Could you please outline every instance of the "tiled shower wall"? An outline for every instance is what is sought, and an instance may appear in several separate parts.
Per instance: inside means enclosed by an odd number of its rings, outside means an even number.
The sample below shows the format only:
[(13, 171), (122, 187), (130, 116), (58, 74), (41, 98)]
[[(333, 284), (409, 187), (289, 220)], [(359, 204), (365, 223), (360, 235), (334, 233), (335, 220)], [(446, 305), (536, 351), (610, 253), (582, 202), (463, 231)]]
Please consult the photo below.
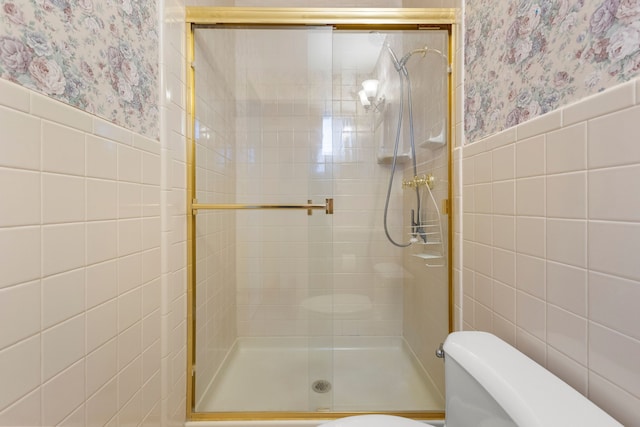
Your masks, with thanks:
[(463, 151), (463, 328), (491, 331), (517, 347), (569, 383), (627, 426), (639, 426), (640, 390), (637, 363), (640, 358), (640, 333), (637, 303), (640, 297), (640, 274), (637, 257), (640, 247), (640, 199), (635, 187), (640, 177), (640, 153), (638, 142), (640, 131), (640, 81), (626, 83), (465, 147)]
[[(196, 88), (196, 197), (200, 203), (234, 203), (236, 199), (236, 151), (235, 136), (236, 126), (235, 61), (231, 60), (236, 45), (231, 31), (197, 30), (195, 34)], [(196, 399), (202, 396), (232, 345), (236, 337), (236, 213), (232, 211), (211, 211), (201, 210), (196, 217), (196, 343), (196, 360), (208, 363), (198, 363), (198, 375), (196, 383)]]
[[(263, 72), (258, 66), (260, 55), (244, 52), (249, 78), (239, 79), (248, 98), (270, 100), (244, 104), (238, 143), (238, 201), (246, 203), (304, 203), (309, 199), (322, 204), (326, 197), (335, 197), (335, 214), (328, 216), (318, 210), (309, 218), (304, 211), (238, 212), (238, 280), (239, 334), (247, 336), (300, 335), (398, 335), (401, 330), (401, 304), (399, 281), (392, 287), (381, 284), (373, 266), (380, 264), (399, 265), (398, 251), (382, 243), (384, 235), (381, 229), (383, 194), (389, 168), (376, 165), (376, 152), (371, 131), (372, 114), (366, 114), (353, 95), (364, 78), (356, 69), (344, 70), (333, 75), (330, 62), (322, 72), (300, 72), (300, 57), (306, 57), (307, 42), (290, 45), (291, 50), (300, 49), (301, 56), (292, 56), (283, 73), (290, 73), (277, 83), (268, 78), (269, 63)], [(332, 320), (328, 313), (333, 310), (357, 311)], [(327, 52), (331, 49), (331, 33), (313, 35), (328, 43)], [(323, 120), (332, 119), (323, 131)], [(250, 45), (262, 51), (258, 41)], [(393, 278), (384, 282), (389, 286)]]
[[(402, 336), (402, 250), (389, 243), (385, 237), (383, 225), (383, 211), (389, 179), (390, 165), (377, 163), (378, 145), (374, 133), (374, 125), (379, 119), (378, 114), (364, 109), (354, 95), (361, 87), (362, 81), (369, 78), (380, 78), (356, 69), (344, 70), (334, 76), (334, 93), (339, 101), (334, 104), (334, 117), (339, 118), (338, 127), (335, 131), (333, 160), (334, 176), (333, 190), (336, 206), (333, 234), (334, 284), (337, 301), (344, 295), (358, 295), (366, 297), (371, 303), (371, 309), (343, 319), (337, 318), (333, 329), (335, 335)], [(390, 196), (388, 216), (389, 227), (394, 237), (402, 233), (402, 197), (399, 178), (401, 174), (399, 167)], [(382, 95), (380, 88), (378, 95)]]
[[(338, 317), (331, 323), (335, 335), (399, 335), (403, 333), (403, 250), (392, 246), (384, 235), (382, 217), (391, 165), (378, 163), (379, 142), (374, 137), (374, 124), (380, 120), (379, 113), (365, 111), (353, 96), (363, 80), (395, 73), (385, 53), (378, 76), (365, 74), (356, 69), (344, 69), (333, 76), (333, 83), (305, 75), (301, 77), (293, 73), (278, 86), (263, 76), (256, 88), (244, 87), (240, 90), (254, 93), (250, 99), (259, 99), (258, 93), (270, 92), (266, 99), (278, 99), (272, 104), (248, 104), (238, 144), (238, 201), (252, 203), (294, 202), (309, 197), (317, 202), (332, 194), (335, 199), (335, 216), (308, 218), (295, 212), (273, 213), (239, 213), (238, 283), (239, 325), (241, 335), (300, 335), (328, 325), (322, 322), (310, 325), (310, 313), (300, 309), (319, 297), (332, 295), (328, 302), (336, 311), (357, 309), (370, 304), (372, 308)], [(404, 319), (405, 326), (428, 360), (447, 330), (446, 307), (447, 278), (446, 267), (435, 272), (440, 284), (434, 287), (441, 298), (430, 310), (419, 306), (418, 301), (435, 301), (432, 293), (419, 291), (423, 298), (415, 299), (411, 309), (414, 314)], [(436, 111), (426, 111), (424, 99), (432, 99), (425, 91), (424, 83), (436, 75), (446, 82), (445, 61), (434, 55), (433, 76), (426, 70), (422, 61), (415, 66), (416, 108), (418, 129), (427, 117), (437, 117)], [(434, 147), (420, 152), (421, 169), (438, 175), (437, 204), (447, 197), (448, 161), (446, 149)], [(389, 217), (391, 234), (406, 242), (409, 236), (403, 234), (402, 194), (400, 165), (391, 195)], [(322, 119), (327, 107), (317, 95), (332, 91), (331, 111), (333, 130), (332, 147), (322, 147)], [(424, 312), (441, 320), (432, 329), (437, 337), (424, 338)], [(381, 91), (389, 103), (397, 102), (399, 87), (386, 87), (383, 81)], [(386, 137), (393, 143), (396, 115), (385, 115)], [(412, 287), (428, 282), (426, 268), (417, 268), (413, 276)], [(439, 88), (439, 115), (445, 114), (446, 83)], [(400, 43), (395, 49), (401, 51), (418, 46), (416, 41)], [(443, 38), (439, 46), (434, 40), (427, 43), (446, 52), (447, 47)], [(253, 77), (239, 79), (243, 83), (262, 73), (255, 67), (249, 74)], [(247, 54), (253, 67), (258, 55)], [(333, 265), (321, 265), (328, 259), (333, 259)], [(339, 35), (335, 35), (335, 43), (341, 43)], [(445, 217), (443, 232), (447, 236)]]
[[(448, 302), (449, 286), (448, 241), (448, 227), (449, 217), (443, 206), (443, 201), (449, 198), (449, 148), (447, 144), (448, 103), (448, 60), (432, 51), (423, 57), (419, 53), (411, 58), (408, 66), (412, 84), (417, 171), (417, 175), (431, 174), (435, 178), (432, 192), (433, 200), (426, 187), (420, 187), (421, 215), (429, 227), (425, 228), (430, 234), (426, 236), (428, 244), (424, 245), (419, 241), (403, 251), (403, 266), (405, 273), (403, 295), (403, 335), (444, 397), (444, 372), (442, 360), (434, 357), (435, 351), (444, 340), (449, 331)], [(423, 36), (416, 40), (408, 37), (403, 40), (402, 50), (406, 52), (427, 45), (448, 55), (448, 37), (434, 32), (425, 43)], [(416, 208), (416, 194), (414, 189), (404, 189), (403, 193), (404, 203), (404, 230), (410, 230), (410, 211)], [(413, 165), (409, 161), (398, 176), (408, 180), (414, 177)], [(413, 256), (427, 253), (441, 258), (425, 259)], [(401, 237), (405, 241), (410, 237), (405, 235)], [(443, 244), (430, 244), (441, 240)]]

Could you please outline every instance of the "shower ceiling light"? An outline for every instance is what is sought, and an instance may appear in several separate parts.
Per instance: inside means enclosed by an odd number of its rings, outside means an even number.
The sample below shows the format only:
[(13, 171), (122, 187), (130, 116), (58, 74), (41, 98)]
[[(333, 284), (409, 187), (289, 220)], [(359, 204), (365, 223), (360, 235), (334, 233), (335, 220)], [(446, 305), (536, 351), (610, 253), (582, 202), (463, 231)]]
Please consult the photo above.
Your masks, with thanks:
[(377, 93), (379, 82), (378, 80), (374, 79), (370, 79), (362, 82), (362, 86), (367, 98), (371, 99), (375, 97)]
[(379, 81), (375, 79), (369, 79), (362, 82), (362, 87), (363, 89), (358, 92), (359, 99), (364, 108), (368, 111), (372, 109), (375, 111), (380, 111), (380, 107), (384, 102), (384, 97), (377, 98), (378, 87), (379, 85)]

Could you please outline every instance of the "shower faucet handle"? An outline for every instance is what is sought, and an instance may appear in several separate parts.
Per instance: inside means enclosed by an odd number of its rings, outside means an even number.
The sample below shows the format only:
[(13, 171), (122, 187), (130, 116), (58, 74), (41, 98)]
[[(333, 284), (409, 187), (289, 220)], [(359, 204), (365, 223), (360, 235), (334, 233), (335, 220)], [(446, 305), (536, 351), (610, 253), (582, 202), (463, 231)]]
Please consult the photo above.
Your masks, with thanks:
[(418, 188), (423, 186), (427, 186), (432, 189), (435, 182), (435, 177), (431, 174), (425, 174), (421, 176), (415, 176), (409, 180), (404, 180), (403, 178), (402, 185), (402, 189), (409, 188)]
[(403, 179), (402, 182), (402, 187), (403, 189), (410, 188), (414, 188), (415, 186), (415, 182), (412, 180), (407, 180)]

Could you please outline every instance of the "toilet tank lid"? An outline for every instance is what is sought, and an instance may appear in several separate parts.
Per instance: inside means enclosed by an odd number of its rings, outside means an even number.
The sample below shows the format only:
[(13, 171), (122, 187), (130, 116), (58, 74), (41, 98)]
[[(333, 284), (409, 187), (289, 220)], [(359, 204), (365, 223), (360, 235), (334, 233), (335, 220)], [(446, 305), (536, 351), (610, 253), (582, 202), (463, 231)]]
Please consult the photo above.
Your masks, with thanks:
[(514, 421), (520, 427), (540, 427), (570, 425), (585, 427), (623, 426), (574, 389), (531, 359), (499, 338), (489, 333), (473, 331), (453, 332), (447, 338), (443, 347), (447, 358), (453, 359), (478, 381)]

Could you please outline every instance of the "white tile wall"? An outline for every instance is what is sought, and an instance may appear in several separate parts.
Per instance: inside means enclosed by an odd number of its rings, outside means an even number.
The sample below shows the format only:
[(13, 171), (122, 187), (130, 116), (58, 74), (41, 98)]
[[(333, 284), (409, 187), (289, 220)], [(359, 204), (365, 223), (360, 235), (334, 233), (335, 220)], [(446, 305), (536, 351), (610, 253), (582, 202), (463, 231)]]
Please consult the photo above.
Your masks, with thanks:
[[(139, 412), (146, 425), (181, 425), (185, 419), (186, 405), (186, 299), (187, 254), (186, 233), (186, 128), (186, 89), (184, 11), (184, 0), (170, 0), (163, 3), (164, 10), (159, 11), (162, 38), (160, 42), (161, 93), (160, 108), (160, 151), (152, 151), (143, 148), (154, 142), (137, 135), (133, 135), (133, 146), (142, 148), (142, 215), (151, 219), (142, 223), (142, 243), (144, 251), (160, 249), (160, 254), (151, 255), (152, 259), (159, 259), (160, 272), (145, 264), (142, 273), (143, 282), (141, 304), (143, 353), (130, 366), (141, 369), (140, 388), (132, 401), (141, 406)], [(142, 257), (142, 263), (150, 256), (146, 251)], [(160, 185), (160, 192), (154, 190)], [(182, 366), (178, 371), (174, 366)]]
[(83, 359), (76, 363), (49, 381), (43, 384), (42, 389), (42, 425), (56, 425), (61, 423), (70, 414), (74, 412), (82, 405), (85, 398), (85, 389), (84, 385), (85, 373), (85, 363)]
[(33, 335), (40, 330), (41, 316), (41, 285), (40, 281), (35, 281), (19, 286), (14, 286), (0, 290), (0, 319), (5, 326), (0, 333), (0, 347), (4, 348), (8, 346)]
[(587, 310), (587, 270), (563, 264), (547, 261), (546, 266), (547, 301), (550, 303), (581, 316), (586, 316)]
[[(162, 188), (161, 145), (153, 141), (0, 79), (0, 124), (4, 132), (0, 145), (0, 265), (0, 321), (4, 326), (0, 333), (0, 370), (4, 385), (0, 394), (0, 425), (122, 425), (130, 422), (160, 425), (162, 408), (166, 408), (164, 421), (184, 419), (184, 396), (171, 396), (170, 390), (161, 391), (160, 377), (184, 391), (184, 375), (162, 370), (161, 357), (171, 358), (173, 363), (184, 359), (184, 338), (171, 341), (175, 333), (160, 334), (162, 304), (167, 304), (166, 316), (176, 311), (174, 329), (184, 326), (185, 311), (161, 298), (161, 286), (174, 288), (175, 299), (183, 302), (185, 261), (182, 257), (169, 263), (175, 268), (163, 268), (162, 254), (169, 242), (160, 237), (175, 226), (161, 228), (161, 215), (182, 215), (184, 208), (159, 207), (161, 190), (171, 193), (173, 188)], [(166, 340), (164, 354), (160, 353), (160, 340)], [(178, 233), (175, 245), (185, 238), (184, 233)], [(184, 185), (176, 191), (184, 194)]]
[[(511, 130), (507, 139), (504, 132), (463, 148), (463, 255), (465, 268), (462, 272), (462, 315), (465, 329), (486, 329), (509, 341), (590, 398), (626, 425), (639, 426), (640, 385), (640, 323), (637, 307), (640, 272), (637, 254), (640, 250), (640, 203), (634, 185), (640, 178), (640, 154), (637, 135), (640, 112), (636, 91), (640, 80), (624, 84), (553, 113), (546, 119), (535, 120)], [(491, 179), (493, 192), (485, 191), (473, 169), (485, 163), (489, 154), (493, 160)], [(492, 217), (493, 241), (487, 243), (486, 233), (478, 230), (478, 226), (487, 227), (486, 216)], [(485, 286), (487, 279), (493, 280), (493, 305), (488, 304)], [(514, 191), (508, 191), (504, 184), (512, 181), (514, 169), (516, 178)], [(493, 198), (492, 211), (486, 211), (487, 202), (484, 198)], [(493, 251), (477, 250), (485, 246), (494, 247)], [(483, 264), (492, 261), (493, 268), (488, 270)], [(464, 248), (475, 248), (474, 254)], [(515, 210), (507, 210), (515, 202)]]
[[(247, 131), (238, 135), (237, 201), (300, 203), (310, 198), (318, 202), (329, 196), (334, 196), (336, 210), (333, 216), (325, 216), (318, 212), (308, 218), (301, 212), (237, 213), (238, 246), (237, 250), (239, 333), (243, 335), (307, 335), (310, 330), (322, 330), (337, 334), (382, 335), (399, 335), (401, 331), (401, 282), (376, 271), (375, 265), (401, 268), (400, 252), (386, 242), (381, 222), (383, 201), (379, 196), (387, 183), (389, 167), (376, 164), (376, 152), (370, 126), (371, 114), (367, 114), (353, 101), (352, 90), (366, 77), (353, 70), (345, 70), (341, 75), (328, 67), (312, 86), (302, 85), (308, 78), (292, 75), (287, 81), (271, 82), (273, 92), (287, 95), (274, 97), (273, 103), (262, 105), (262, 117), (239, 117), (240, 128)], [(358, 316), (331, 321), (328, 317), (313, 324), (313, 313), (299, 308), (303, 299), (333, 294), (357, 294), (371, 300), (373, 309)], [(322, 116), (325, 111), (324, 102), (316, 107), (306, 100), (326, 96), (333, 96), (334, 138), (331, 155), (322, 153)], [(246, 66), (251, 76), (264, 74), (259, 65), (262, 61), (258, 51), (255, 55), (241, 56), (237, 73), (243, 74)], [(243, 79), (238, 82), (238, 96), (254, 89)], [(391, 206), (401, 206), (400, 190), (397, 185)], [(389, 216), (396, 228), (401, 219), (395, 209)], [(335, 299), (336, 306), (341, 304), (339, 295)]]
[(587, 163), (587, 136), (586, 138), (587, 127), (586, 123), (582, 122), (572, 126), (566, 126), (559, 130), (546, 134), (546, 165), (548, 174), (553, 174), (565, 172), (569, 172), (586, 169)]

